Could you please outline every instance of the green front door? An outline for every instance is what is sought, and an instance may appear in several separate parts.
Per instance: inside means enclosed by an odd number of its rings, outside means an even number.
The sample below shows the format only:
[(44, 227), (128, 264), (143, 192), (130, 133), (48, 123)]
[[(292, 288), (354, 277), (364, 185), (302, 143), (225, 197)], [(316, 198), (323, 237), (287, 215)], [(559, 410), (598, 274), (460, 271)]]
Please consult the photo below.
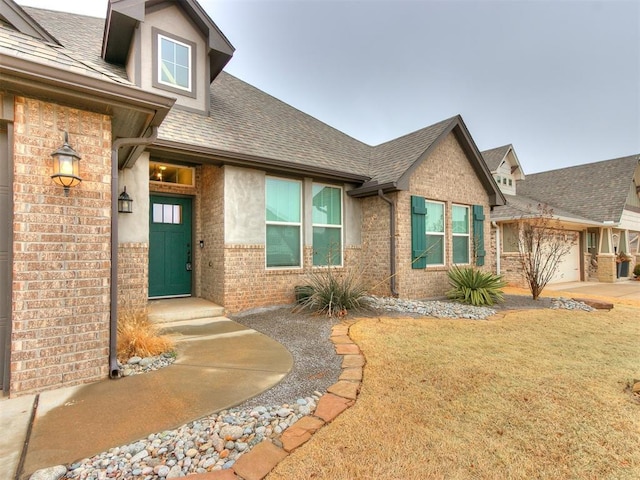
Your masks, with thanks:
[(187, 296), (191, 294), (192, 260), (192, 239), (191, 224), (192, 200), (188, 198), (168, 197), (152, 195), (150, 199), (149, 250), (149, 297), (160, 297)]

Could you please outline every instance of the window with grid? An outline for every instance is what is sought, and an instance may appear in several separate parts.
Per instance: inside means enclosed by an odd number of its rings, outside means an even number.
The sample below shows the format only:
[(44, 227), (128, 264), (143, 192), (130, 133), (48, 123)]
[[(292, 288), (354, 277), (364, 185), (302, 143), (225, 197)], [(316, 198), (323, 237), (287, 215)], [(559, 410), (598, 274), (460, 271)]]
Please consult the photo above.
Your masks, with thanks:
[(342, 266), (342, 188), (318, 184), (313, 184), (312, 191), (313, 266)]
[(191, 42), (183, 41), (170, 37), (161, 33), (156, 33), (155, 41), (156, 43), (157, 61), (156, 82), (158, 87), (168, 87), (189, 93), (193, 93), (193, 62), (195, 47)]
[(427, 201), (425, 202), (426, 210), (426, 252), (425, 256), (427, 265), (444, 265), (445, 253), (445, 209), (444, 203)]
[(266, 264), (267, 268), (288, 267), (301, 267), (301, 182), (297, 181), (267, 177), (266, 182)]
[(469, 210), (468, 206), (452, 205), (452, 246), (453, 264), (470, 264), (470, 233)]

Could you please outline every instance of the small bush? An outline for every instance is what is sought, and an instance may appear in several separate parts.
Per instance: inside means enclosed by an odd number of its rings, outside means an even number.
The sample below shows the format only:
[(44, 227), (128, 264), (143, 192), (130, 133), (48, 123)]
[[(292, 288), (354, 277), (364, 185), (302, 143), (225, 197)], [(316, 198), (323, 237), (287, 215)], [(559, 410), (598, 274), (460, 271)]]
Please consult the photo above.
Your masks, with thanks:
[(640, 277), (640, 263), (637, 263), (634, 268), (633, 272), (634, 276), (639, 277)]
[(157, 327), (149, 321), (146, 315), (141, 313), (135, 314), (128, 312), (124, 312), (119, 316), (117, 330), (117, 356), (121, 361), (125, 361), (134, 356), (146, 357), (158, 355), (172, 351), (174, 347), (173, 341), (167, 336), (159, 335)]
[(300, 307), (321, 313), (325, 313), (329, 316), (342, 316), (346, 315), (347, 311), (360, 307), (360, 301), (366, 293), (362, 280), (357, 275), (350, 273), (338, 275), (330, 267), (325, 270), (312, 273), (309, 277), (309, 285), (304, 287), (304, 292), (299, 298)]
[(488, 305), (492, 305), (496, 302), (501, 302), (505, 300), (501, 289), (506, 285), (501, 276), (479, 270), (469, 267), (464, 268), (454, 267), (448, 272), (449, 282), (452, 287), (447, 293), (448, 297), (453, 300), (477, 306)]

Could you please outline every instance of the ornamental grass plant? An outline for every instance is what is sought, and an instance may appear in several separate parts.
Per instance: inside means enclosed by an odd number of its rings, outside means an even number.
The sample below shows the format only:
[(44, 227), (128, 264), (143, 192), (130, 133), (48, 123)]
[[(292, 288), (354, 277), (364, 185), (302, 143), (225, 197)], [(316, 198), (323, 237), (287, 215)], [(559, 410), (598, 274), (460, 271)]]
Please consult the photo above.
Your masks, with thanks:
[(174, 350), (174, 342), (167, 336), (159, 334), (159, 330), (157, 326), (150, 322), (146, 314), (141, 312), (137, 313), (124, 311), (118, 318), (117, 333), (117, 356), (120, 361), (125, 361), (134, 356), (144, 357), (155, 356), (165, 353), (170, 352)]
[(361, 305), (360, 301), (367, 294), (362, 277), (353, 271), (336, 273), (335, 268), (327, 267), (327, 268), (312, 272), (308, 278), (309, 282), (303, 289), (299, 302), (300, 308), (307, 309), (333, 317), (346, 315), (349, 310), (358, 309)]

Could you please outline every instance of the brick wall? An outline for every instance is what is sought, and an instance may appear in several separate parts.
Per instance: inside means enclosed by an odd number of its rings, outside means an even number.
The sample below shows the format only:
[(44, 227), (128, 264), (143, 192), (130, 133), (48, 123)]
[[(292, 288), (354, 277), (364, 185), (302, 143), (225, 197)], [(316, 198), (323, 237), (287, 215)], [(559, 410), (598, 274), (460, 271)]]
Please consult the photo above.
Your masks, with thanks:
[(199, 240), (204, 240), (204, 248), (195, 247), (196, 259), (196, 271), (199, 279), (197, 294), (203, 298), (226, 307), (224, 295), (224, 280), (223, 276), (225, 251), (224, 246), (224, 170), (218, 167), (205, 165), (200, 168), (200, 180), (198, 184), (198, 197), (196, 238), (193, 242), (197, 245)]
[[(86, 112), (27, 98), (15, 97), (13, 283), (10, 394), (17, 395), (92, 381), (108, 376), (110, 247), (111, 183), (110, 153), (111, 145), (111, 120), (108, 116)], [(62, 188), (51, 181), (53, 161), (50, 154), (63, 143), (63, 131), (68, 131), (70, 144), (81, 155), (80, 172), (83, 182), (65, 197)]]
[(118, 245), (118, 304), (119, 314), (125, 312), (135, 314), (145, 314), (147, 310), (148, 288), (148, 258), (149, 248), (148, 243), (124, 243)]
[[(224, 250), (224, 308), (231, 313), (253, 308), (276, 305), (291, 304), (295, 302), (295, 286), (305, 285), (309, 283), (309, 274), (313, 271), (322, 271), (312, 267), (312, 247), (304, 246), (303, 256), (305, 268), (299, 269), (266, 270), (265, 265), (265, 245), (225, 245)], [(360, 248), (353, 246), (344, 249), (344, 267), (332, 269), (336, 275), (344, 275), (351, 271), (358, 272), (360, 264)]]
[[(396, 201), (396, 226), (397, 230), (396, 245), (396, 286), (401, 298), (423, 298), (443, 295), (449, 287), (447, 273), (452, 263), (451, 216), (451, 208), (454, 203), (464, 205), (483, 205), (485, 214), (484, 239), (486, 253), (484, 270), (495, 271), (495, 252), (491, 240), (488, 196), (454, 134), (449, 134), (420, 165), (414, 172), (411, 178), (409, 191), (398, 192), (394, 197)], [(446, 212), (446, 260), (444, 267), (429, 267), (425, 269), (413, 269), (411, 257), (411, 195), (419, 195), (431, 200), (444, 201)], [(376, 286), (373, 293), (388, 294), (388, 271), (389, 245), (388, 206), (380, 199), (372, 198), (363, 200), (363, 257), (375, 259), (375, 265), (367, 265), (371, 270), (367, 278)]]

